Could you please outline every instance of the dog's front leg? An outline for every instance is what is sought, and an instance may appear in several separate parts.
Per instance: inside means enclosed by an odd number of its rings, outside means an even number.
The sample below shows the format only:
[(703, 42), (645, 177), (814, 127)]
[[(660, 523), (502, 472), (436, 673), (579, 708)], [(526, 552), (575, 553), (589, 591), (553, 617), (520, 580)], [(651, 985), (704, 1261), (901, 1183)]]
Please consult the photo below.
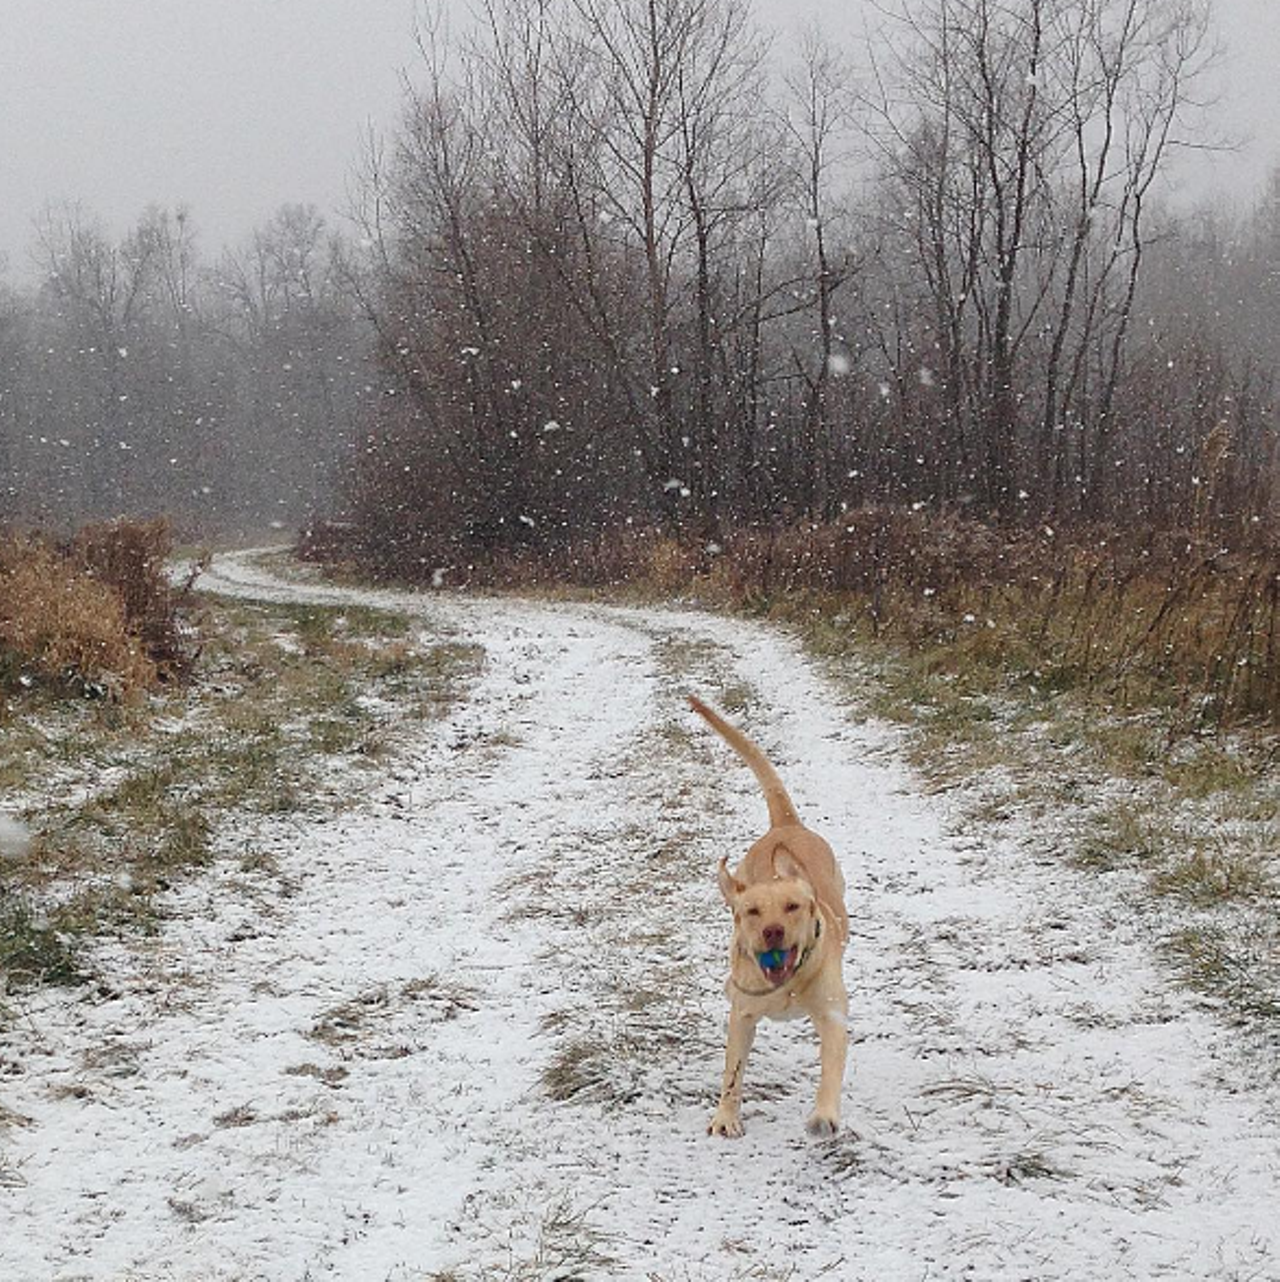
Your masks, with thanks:
[(820, 1079), (815, 1108), (805, 1126), (811, 1135), (828, 1136), (835, 1133), (839, 1124), (841, 1095), (847, 1055), (848, 1036), (846, 1011), (842, 1004), (813, 1016), (820, 1038)]
[(745, 1014), (731, 1005), (725, 1059), (725, 1068), (719, 1105), (708, 1127), (708, 1133), (732, 1138), (741, 1137), (743, 1130), (740, 1114), (743, 1078), (747, 1061), (754, 1039), (759, 1017)]

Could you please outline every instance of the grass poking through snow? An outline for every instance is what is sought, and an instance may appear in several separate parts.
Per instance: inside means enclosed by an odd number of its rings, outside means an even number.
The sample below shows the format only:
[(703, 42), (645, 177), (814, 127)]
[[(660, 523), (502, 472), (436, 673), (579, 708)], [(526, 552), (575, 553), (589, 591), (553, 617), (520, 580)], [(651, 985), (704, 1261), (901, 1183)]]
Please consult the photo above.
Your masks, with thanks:
[(1013, 819), (1028, 822), (1030, 838), (1085, 873), (1122, 876), (1135, 910), (1146, 914), (1177, 977), (1228, 1015), (1273, 1040), (1280, 1032), (1280, 742), (1262, 728), (1210, 736), (1187, 735), (1176, 710), (1153, 702), (1140, 712), (1119, 707), (1106, 691), (1085, 683), (1051, 682), (985, 660), (966, 665), (963, 652), (940, 656), (873, 645), (844, 636), (829, 616), (815, 616), (800, 632), (865, 710), (903, 725), (912, 762), (934, 788), (961, 791), (965, 824), (996, 829)]
[[(405, 616), (367, 609), (253, 604), (206, 598), (202, 608), (203, 656), (193, 682), (130, 705), (62, 699), (42, 689), (4, 706), (0, 755), (0, 780), (37, 835), (29, 850), (0, 862), (0, 981), (11, 990), (52, 982), (74, 982), (88, 969), (81, 946), (97, 934), (152, 929), (163, 910), (163, 892), (225, 853), (218, 840), (226, 817), (333, 811), (347, 805), (408, 725), (440, 717), (464, 696), (483, 659), (481, 648), (419, 634)], [(240, 853), (243, 871), (270, 871), (270, 861)]]

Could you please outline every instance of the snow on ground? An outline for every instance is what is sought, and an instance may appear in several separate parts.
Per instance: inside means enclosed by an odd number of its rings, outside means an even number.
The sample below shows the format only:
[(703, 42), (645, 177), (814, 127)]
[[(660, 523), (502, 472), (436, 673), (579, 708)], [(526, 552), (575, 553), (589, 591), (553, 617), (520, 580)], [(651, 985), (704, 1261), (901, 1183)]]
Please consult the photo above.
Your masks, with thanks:
[[(102, 987), (28, 997), (0, 1046), (0, 1103), (24, 1121), (0, 1133), (0, 1277), (7, 1280), (559, 1278), (710, 1279), (1235, 1279), (1280, 1277), (1280, 1137), (1274, 1098), (1249, 1083), (1230, 1033), (1199, 1012), (1155, 968), (1139, 929), (1099, 879), (1071, 872), (1016, 835), (995, 844), (961, 830), (947, 801), (920, 796), (888, 730), (859, 720), (786, 636), (762, 626), (687, 612), (363, 592), (274, 579), (247, 558), (224, 558), (204, 582), (212, 590), (265, 598), (373, 604), (413, 612), (424, 630), (481, 642), (488, 658), (471, 698), (396, 758), (357, 807), (329, 820), (230, 823), (223, 845), (272, 854), (280, 875), (249, 879), (232, 862), (174, 894), (159, 938), (104, 949)], [(816, 1084), (816, 1050), (803, 1023), (764, 1027), (748, 1073), (742, 1141), (706, 1137), (720, 1072), (726, 915), (715, 890), (714, 861), (759, 834), (765, 809), (746, 770), (682, 708), (685, 689), (745, 702), (747, 728), (771, 753), (804, 816), (843, 855), (854, 929), (846, 965), (856, 1021), (841, 1136), (816, 1142), (802, 1132)]]

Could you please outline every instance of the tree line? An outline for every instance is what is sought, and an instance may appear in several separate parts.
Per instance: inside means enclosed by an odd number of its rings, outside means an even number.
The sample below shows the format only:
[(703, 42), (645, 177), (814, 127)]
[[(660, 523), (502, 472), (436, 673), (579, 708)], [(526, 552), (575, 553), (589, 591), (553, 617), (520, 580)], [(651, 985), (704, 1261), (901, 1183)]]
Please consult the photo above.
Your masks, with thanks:
[(38, 284), (29, 290), (0, 289), (0, 519), (63, 531), (82, 522), (128, 514), (169, 514), (188, 536), (264, 531), (272, 522), (294, 527), (332, 499), (334, 469), (350, 450), (370, 374), (366, 331), (340, 278), (338, 247), (314, 208), (285, 206), (242, 246), (209, 263), (200, 255), (193, 217), (185, 210), (148, 209), (126, 235), (115, 240), (89, 211), (71, 205), (47, 209), (35, 231)]
[(459, 48), (425, 35), (426, 74), (393, 144), (369, 156), (363, 230), (372, 250), (363, 284), (384, 367), (397, 371), (404, 395), (379, 405), (352, 495), (362, 531), (389, 561), (447, 560), (450, 549), (554, 548), (626, 522), (710, 537), (727, 525), (826, 522), (868, 503), (922, 506), (1004, 523), (1255, 526), (1276, 518), (1275, 328), (1267, 323), (1280, 245), (1275, 201), (1239, 227), (1162, 212), (1159, 182), (1192, 129), (1212, 49), (1205, 6), (1185, 0), (930, 0), (904, 6), (892, 37), (857, 76), (838, 51), (811, 35), (789, 69), (774, 75), (746, 0), (487, 0), (483, 27)]
[(1249, 214), (1171, 214), (1161, 186), (1181, 148), (1196, 140), (1213, 47), (1204, 0), (906, 0), (859, 68), (814, 32), (781, 67), (742, 0), (484, 0), (480, 25), (458, 41), (427, 25), (400, 129), (366, 148), (354, 238), (325, 244), (313, 213), (290, 211), (213, 271), (194, 272), (183, 219), (154, 213), (119, 247), (66, 218), (41, 233), (50, 272), (34, 298), (8, 300), (1, 336), (0, 450), (21, 491), (94, 509), (180, 494), (180, 511), (205, 512), (200, 477), (216, 473), (242, 509), (292, 520), (318, 504), (349, 519), (372, 560), (402, 572), (502, 550), (553, 556), (581, 538), (638, 526), (709, 541), (728, 527), (830, 522), (869, 503), (959, 513), (1010, 526), (1188, 528), (1223, 535), (1275, 530), (1278, 509), (1276, 389), (1280, 184)]

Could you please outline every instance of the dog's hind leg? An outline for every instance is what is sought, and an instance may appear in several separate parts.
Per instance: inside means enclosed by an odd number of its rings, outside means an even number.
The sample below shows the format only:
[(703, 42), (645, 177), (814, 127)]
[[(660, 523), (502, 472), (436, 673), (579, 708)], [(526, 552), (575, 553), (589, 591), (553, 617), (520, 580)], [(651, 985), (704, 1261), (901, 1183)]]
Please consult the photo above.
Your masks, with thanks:
[(731, 1006), (725, 1058), (725, 1068), (719, 1105), (708, 1127), (708, 1133), (731, 1138), (739, 1137), (744, 1133), (740, 1115), (743, 1081), (747, 1060), (754, 1041), (759, 1017), (744, 1014)]

